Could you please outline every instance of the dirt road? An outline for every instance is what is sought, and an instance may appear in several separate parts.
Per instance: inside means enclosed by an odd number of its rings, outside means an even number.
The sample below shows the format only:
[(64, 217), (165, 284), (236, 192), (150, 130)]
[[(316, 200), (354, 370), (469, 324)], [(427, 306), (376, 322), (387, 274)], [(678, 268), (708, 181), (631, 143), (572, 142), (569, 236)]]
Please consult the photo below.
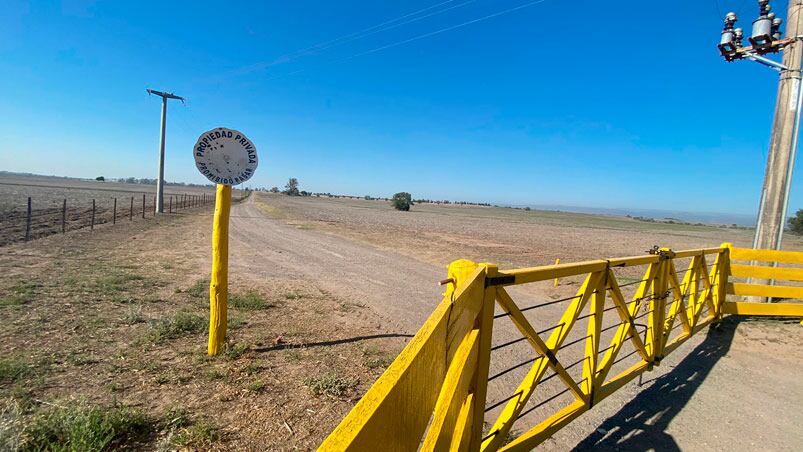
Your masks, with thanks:
[[(799, 405), (803, 399), (800, 385), (794, 383), (799, 376), (801, 355), (798, 343), (803, 336), (797, 323), (739, 322), (732, 319), (704, 334), (696, 335), (652, 373), (645, 375), (646, 385), (629, 384), (548, 440), (542, 447), (550, 450), (597, 449), (719, 450), (724, 449), (746, 450), (761, 447), (774, 450), (793, 450), (803, 444), (799, 423), (803, 420), (799, 411), (791, 408)], [(232, 270), (266, 276), (293, 275), (316, 280), (320, 287), (342, 298), (366, 305), (388, 322), (380, 327), (389, 332), (414, 333), (439, 301), (441, 289), (435, 284), (446, 271), (425, 257), (416, 259), (416, 253), (402, 252), (362, 240), (352, 231), (347, 233), (310, 227), (304, 222), (284, 221), (267, 214), (254, 197), (232, 209), (231, 254)], [(489, 385), (488, 405), (503, 398), (528, 368), (524, 366)], [(498, 368), (518, 363), (532, 354), (526, 345), (502, 356)], [(536, 301), (555, 293), (536, 287), (510, 291), (514, 298), (537, 295)], [(517, 337), (509, 324), (494, 326), (494, 344)], [(531, 319), (534, 325), (545, 318), (554, 318), (563, 309), (559, 305), (539, 312), (540, 318)], [(583, 352), (560, 351), (567, 362), (572, 362), (570, 354)], [(576, 291), (576, 283), (569, 282), (561, 290)], [(538, 389), (547, 393), (537, 399), (546, 400), (550, 386), (544, 385)], [(533, 424), (522, 418), (519, 433)], [(377, 234), (376, 225), (365, 234)]]
[(246, 272), (262, 276), (295, 276), (316, 280), (321, 288), (358, 305), (367, 305), (387, 321), (386, 327), (396, 328), (397, 332), (414, 334), (440, 300), (442, 289), (436, 283), (445, 277), (445, 269), (364, 244), (347, 240), (325, 233), (297, 228), (269, 218), (250, 197), (249, 201), (233, 206), (231, 221), (230, 255), (232, 272)]

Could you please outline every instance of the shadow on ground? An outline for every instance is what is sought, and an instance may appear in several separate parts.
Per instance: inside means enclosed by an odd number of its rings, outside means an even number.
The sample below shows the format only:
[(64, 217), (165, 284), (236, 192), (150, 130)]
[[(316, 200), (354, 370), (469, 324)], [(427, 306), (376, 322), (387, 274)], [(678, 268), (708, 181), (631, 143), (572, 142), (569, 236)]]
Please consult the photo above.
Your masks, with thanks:
[(666, 433), (669, 424), (688, 402), (716, 364), (730, 349), (735, 330), (741, 320), (735, 316), (730, 316), (708, 328), (705, 339), (669, 373), (656, 379), (650, 387), (641, 392), (633, 399), (621, 408), (619, 412), (605, 421), (599, 429), (580, 442), (574, 450), (635, 450), (680, 451), (679, 447), (672, 436)]
[(375, 339), (390, 338), (410, 338), (414, 336), (409, 334), (389, 333), (379, 334), (353, 337), (349, 338), (326, 341), (305, 343), (282, 343), (271, 346), (254, 348), (253, 350), (257, 352), (265, 352), (288, 349), (319, 347), (333, 346), (343, 344)]

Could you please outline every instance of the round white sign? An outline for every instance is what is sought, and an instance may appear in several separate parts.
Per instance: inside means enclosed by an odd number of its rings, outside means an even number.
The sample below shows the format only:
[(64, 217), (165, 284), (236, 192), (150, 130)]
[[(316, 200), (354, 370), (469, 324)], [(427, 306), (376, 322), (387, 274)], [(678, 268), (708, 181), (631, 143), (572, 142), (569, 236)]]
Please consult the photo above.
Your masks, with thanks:
[(239, 131), (223, 128), (216, 128), (202, 134), (196, 143), (193, 151), (196, 165), (199, 171), (211, 181), (218, 184), (233, 185), (241, 184), (251, 178), (257, 167), (258, 162), (256, 149), (252, 142)]

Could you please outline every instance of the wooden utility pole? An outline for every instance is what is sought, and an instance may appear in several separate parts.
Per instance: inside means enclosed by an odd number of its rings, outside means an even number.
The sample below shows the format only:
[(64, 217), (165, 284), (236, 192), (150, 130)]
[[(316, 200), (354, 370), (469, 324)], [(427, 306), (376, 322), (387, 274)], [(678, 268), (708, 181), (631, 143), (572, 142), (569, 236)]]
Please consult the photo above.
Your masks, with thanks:
[(798, 139), (801, 102), (801, 63), (803, 59), (803, 44), (798, 38), (803, 32), (803, 0), (789, 0), (786, 37), (793, 41), (783, 49), (783, 65), (787, 67), (781, 71), (773, 125), (753, 247), (761, 249), (781, 249), (783, 234), (787, 216), (788, 200)]

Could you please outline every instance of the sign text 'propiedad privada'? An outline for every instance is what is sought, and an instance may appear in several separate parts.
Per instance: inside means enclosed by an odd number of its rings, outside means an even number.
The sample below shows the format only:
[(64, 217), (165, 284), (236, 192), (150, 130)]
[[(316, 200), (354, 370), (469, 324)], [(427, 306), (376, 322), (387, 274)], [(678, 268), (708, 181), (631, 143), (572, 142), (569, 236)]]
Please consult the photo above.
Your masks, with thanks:
[(235, 185), (240, 184), (251, 178), (257, 167), (258, 161), (256, 149), (253, 143), (239, 131), (223, 128), (216, 128), (202, 134), (197, 141), (193, 150), (196, 166), (201, 173), (215, 184)]

